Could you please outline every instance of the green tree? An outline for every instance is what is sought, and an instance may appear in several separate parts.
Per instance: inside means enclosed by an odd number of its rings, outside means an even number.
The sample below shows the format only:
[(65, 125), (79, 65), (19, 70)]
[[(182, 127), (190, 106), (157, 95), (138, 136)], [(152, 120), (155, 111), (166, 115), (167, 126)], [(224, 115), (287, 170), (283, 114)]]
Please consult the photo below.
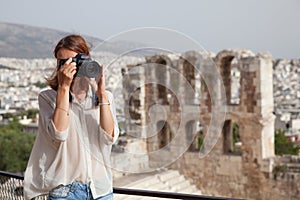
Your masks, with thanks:
[(293, 155), (298, 155), (299, 150), (300, 148), (299, 146), (295, 146), (293, 142), (289, 141), (287, 137), (285, 135), (285, 131), (280, 129), (275, 131), (275, 154), (278, 155), (288, 154)]
[(44, 82), (39, 81), (34, 84), (34, 85), (40, 88), (44, 88), (48, 86), (45, 82)]
[(32, 147), (35, 139), (35, 135), (27, 134), (22, 131), (22, 126), (16, 119), (12, 121), (6, 126), (0, 126), (0, 170), (21, 173), (26, 169), (27, 164)]
[(30, 109), (26, 110), (20, 112), (22, 113), (16, 115), (23, 116), (24, 116), (24, 115), (28, 117), (26, 118), (33, 119), (35, 118), (37, 113), (39, 113), (39, 110), (37, 109)]
[(203, 134), (199, 134), (198, 139), (198, 144), (197, 148), (199, 151), (204, 141), (204, 137)]
[(5, 119), (13, 118), (16, 116), (12, 113), (6, 113), (4, 114), (3, 115), (4, 120)]
[(239, 127), (237, 123), (235, 121), (233, 124), (233, 131), (232, 129), (233, 133), (233, 145), (236, 144), (236, 143), (242, 141), (240, 140), (239, 131)]

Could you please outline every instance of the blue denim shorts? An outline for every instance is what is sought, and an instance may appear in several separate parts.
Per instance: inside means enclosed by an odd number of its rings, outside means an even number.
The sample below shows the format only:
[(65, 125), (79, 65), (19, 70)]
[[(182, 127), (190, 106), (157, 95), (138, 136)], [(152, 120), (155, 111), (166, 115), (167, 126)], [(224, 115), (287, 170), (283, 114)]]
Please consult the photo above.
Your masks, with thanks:
[(94, 199), (92, 196), (91, 190), (89, 184), (85, 184), (77, 182), (73, 182), (73, 183), (66, 185), (60, 185), (53, 189), (49, 192), (49, 200), (113, 200), (113, 193)]

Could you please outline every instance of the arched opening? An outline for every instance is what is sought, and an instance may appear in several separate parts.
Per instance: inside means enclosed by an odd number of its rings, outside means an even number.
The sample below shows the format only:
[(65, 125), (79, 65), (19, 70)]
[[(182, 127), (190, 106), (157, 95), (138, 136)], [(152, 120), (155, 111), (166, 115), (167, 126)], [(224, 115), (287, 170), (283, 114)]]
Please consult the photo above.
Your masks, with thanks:
[(242, 152), (241, 148), (242, 144), (239, 131), (239, 124), (238, 126), (237, 122), (233, 122), (232, 120), (226, 120), (223, 127), (223, 152), (224, 154), (228, 154), (241, 155), (242, 153)]
[(231, 89), (230, 104), (237, 105), (240, 103), (240, 97), (241, 77), (241, 73), (238, 67), (237, 59), (235, 57), (231, 62)]
[(221, 70), (223, 79), (223, 83), (224, 83), (227, 101), (227, 104), (234, 105), (238, 105), (240, 102), (240, 97), (241, 77), (241, 73), (239, 68), (237, 59), (233, 56), (228, 56), (224, 58), (223, 57), (221, 64)]
[(141, 88), (137, 88), (131, 95), (129, 101), (129, 113), (131, 120), (135, 122), (135, 124), (140, 124), (141, 122), (141, 117), (140, 110), (139, 110), (141, 105), (140, 98), (139, 96), (141, 91)]
[(233, 145), (233, 153), (236, 154), (241, 155), (242, 153), (242, 148), (241, 150), (242, 144), (240, 136), (240, 130), (239, 125), (235, 122), (233, 122), (232, 129)]
[(187, 123), (185, 127), (186, 133), (186, 141), (189, 146), (190, 144), (188, 151), (199, 151), (200, 147), (201, 148), (203, 141), (203, 134), (201, 130), (200, 123), (201, 122), (193, 120), (188, 122)]
[(172, 90), (168, 89), (168, 100), (170, 108), (170, 112), (173, 112), (174, 114), (178, 114), (181, 110), (179, 99), (178, 100), (177, 96)]
[(164, 147), (170, 143), (172, 139), (172, 134), (168, 123), (164, 121), (160, 121), (157, 123), (157, 127), (158, 135), (157, 133), (158, 141), (158, 149), (160, 149)]
[(159, 102), (157, 103), (162, 104), (168, 104), (168, 98), (167, 83), (166, 85), (168, 75), (167, 74), (167, 61), (161, 58), (156, 61), (157, 65), (158, 63), (158, 68), (155, 72), (155, 75), (158, 83), (157, 86), (157, 98)]
[(193, 104), (195, 101), (195, 87), (196, 83), (195, 76), (195, 68), (190, 61), (186, 60), (184, 60), (183, 65), (183, 76), (184, 76), (186, 80), (183, 81), (187, 81), (189, 85), (193, 90), (194, 91), (187, 90), (189, 91), (184, 91), (185, 93), (185, 102), (189, 104)]

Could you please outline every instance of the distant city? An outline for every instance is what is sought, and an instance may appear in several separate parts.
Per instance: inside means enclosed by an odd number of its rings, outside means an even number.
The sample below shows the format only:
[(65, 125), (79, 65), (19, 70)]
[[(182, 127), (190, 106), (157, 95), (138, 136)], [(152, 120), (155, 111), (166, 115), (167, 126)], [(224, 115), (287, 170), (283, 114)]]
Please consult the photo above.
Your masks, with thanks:
[[(139, 189), (154, 188), (139, 183), (144, 182), (155, 183), (156, 190), (169, 187), (168, 192), (175, 185), (176, 192), (199, 194), (212, 194), (212, 190), (216, 194), (246, 197), (258, 195), (259, 197), (253, 199), (261, 199), (260, 195), (270, 194), (261, 186), (273, 188), (272, 195), (277, 197), (279, 193), (285, 196), (292, 190), (285, 185), (291, 185), (299, 182), (299, 156), (287, 156), (263, 159), (261, 151), (270, 148), (266, 145), (261, 149), (254, 145), (264, 145), (265, 135), (253, 134), (252, 129), (264, 130), (269, 126), (262, 124), (252, 124), (246, 123), (241, 135), (246, 136), (247, 140), (235, 142), (234, 146), (239, 148), (226, 150), (233, 144), (228, 145), (225, 141), (229, 140), (228, 134), (223, 134), (223, 141), (223, 145), (217, 145), (210, 155), (201, 160), (197, 154), (198, 149), (189, 148), (182, 157), (185, 159), (178, 158), (179, 167), (174, 167), (178, 172), (172, 170), (165, 174), (148, 177), (147, 173), (140, 177), (147, 177), (147, 181), (140, 181), (135, 185), (130, 185)], [(126, 171), (114, 171), (114, 182), (124, 187), (123, 178), (129, 178), (126, 174), (128, 166), (132, 169), (138, 171), (154, 164), (159, 164), (166, 159), (161, 153), (157, 159), (149, 154), (141, 154), (136, 152), (150, 152), (159, 145), (166, 144), (167, 138), (159, 135), (171, 135), (172, 128), (162, 128), (158, 135), (159, 141), (154, 140), (145, 142), (126, 134), (127, 128), (136, 121), (127, 124), (127, 119), (132, 116), (126, 112), (125, 108), (133, 95), (131, 89), (125, 87), (135, 83), (138, 89), (140, 77), (145, 78), (143, 69), (140, 75), (132, 73), (129, 80), (123, 82), (122, 73), (126, 74), (127, 70), (141, 65), (148, 58), (131, 55), (121, 56), (108, 52), (96, 52), (91, 57), (104, 65), (107, 89), (113, 92), (116, 103), (118, 121), (120, 126), (121, 134), (117, 143), (112, 146), (112, 166)], [(8, 113), (17, 113), (23, 110), (38, 109), (38, 95), (41, 90), (46, 87), (45, 78), (50, 75), (55, 68), (56, 62), (55, 58), (31, 59), (9, 58), (0, 57), (0, 124), (6, 124), (8, 120), (2, 117)], [(268, 75), (268, 82), (263, 82), (264, 76), (269, 72), (257, 73), (252, 84), (261, 87), (265, 87), (269, 89), (273, 86), (275, 129), (282, 129), (289, 140), (300, 146), (300, 81), (300, 60), (283, 60), (273, 60), (273, 66), (270, 61), (268, 66), (259, 63), (260, 68), (255, 69), (259, 71), (262, 67), (273, 68), (273, 84)], [(244, 78), (238, 68), (234, 68), (235, 64), (233, 59), (230, 70), (231, 104), (238, 104), (243, 101), (241, 93), (241, 81), (250, 81)], [(25, 133), (36, 134), (38, 126), (38, 118), (32, 119), (22, 116), (19, 120)], [(134, 99), (135, 105), (130, 109), (139, 115), (140, 110), (147, 115), (149, 111)], [(168, 176), (172, 183), (167, 183), (163, 181), (165, 185), (159, 184), (162, 176)], [(206, 187), (202, 177), (208, 177), (212, 186)], [(174, 179), (178, 180), (180, 173), (184, 174), (178, 183), (174, 184)], [(128, 159), (126, 152), (132, 152), (133, 157)], [(137, 95), (140, 101), (144, 101), (144, 95)], [(296, 176), (292, 179), (288, 178), (275, 179), (280, 176), (285, 177)], [(223, 130), (228, 131), (230, 127), (225, 123)], [(259, 93), (254, 94), (258, 100), (262, 100)], [(200, 81), (199, 76), (194, 76), (194, 81)], [(198, 100), (193, 106), (202, 106)], [(184, 73), (192, 69), (185, 66)], [(261, 177), (257, 180), (250, 178), (250, 176)], [(173, 153), (169, 149), (162, 153)], [(151, 73), (156, 79), (159, 74)], [(249, 192), (249, 188), (258, 192)], [(200, 88), (195, 84), (195, 90)], [(299, 193), (295, 192), (298, 200)], [(270, 176), (266, 180), (266, 173)], [(150, 96), (155, 96), (149, 91)], [(194, 142), (190, 147), (195, 147)], [(188, 180), (193, 180), (192, 185)], [(274, 124), (272, 120), (272, 132)], [(232, 188), (240, 188), (233, 191)], [(267, 112), (272, 115), (271, 110)], [(258, 116), (259, 120), (264, 119)], [(189, 130), (185, 130), (187, 135)], [(243, 152), (237, 151), (243, 149)], [(223, 184), (228, 182), (232, 184)], [(271, 97), (272, 92), (269, 91)]]
[[(56, 65), (56, 61), (54, 58), (32, 59), (8, 58), (0, 57), (0, 120), (2, 120), (2, 115), (6, 113), (13, 113), (19, 110), (38, 109), (38, 103), (37, 99), (39, 91), (46, 86), (45, 82), (45, 78), (51, 74)], [(275, 128), (287, 130), (287, 135), (294, 141), (300, 140), (300, 84), (299, 80), (300, 76), (300, 60), (274, 60), (273, 72), (274, 113), (276, 116)], [(119, 57), (115, 54), (108, 52), (98, 52), (93, 55), (94, 59), (100, 62), (106, 66), (106, 80), (107, 88), (113, 92), (116, 100), (118, 116), (123, 118), (124, 114), (124, 104), (122, 90), (122, 78), (121, 69), (127, 65), (136, 64), (142, 62), (145, 58), (136, 56), (127, 56)], [(236, 88), (233, 90), (238, 90), (239, 73), (234, 72), (232, 75), (232, 81)], [(30, 119), (25, 119), (23, 123), (30, 123)]]
[[(2, 119), (2, 115), (6, 113), (14, 113), (20, 110), (38, 109), (38, 102), (37, 97), (41, 89), (47, 87), (45, 77), (48, 77), (53, 71), (56, 66), (56, 61), (54, 58), (36, 59), (30, 59), (8, 58), (0, 57), (0, 120)], [(140, 57), (128, 56), (124, 56), (119, 59), (117, 55), (107, 52), (94, 53), (93, 58), (106, 66), (105, 71), (107, 89), (112, 91), (114, 94), (116, 102), (118, 115), (122, 115), (123, 111), (122, 83), (121, 80), (122, 79), (121, 68), (126, 66), (128, 64), (136, 64), (144, 59)], [(29, 119), (25, 121), (29, 123)]]

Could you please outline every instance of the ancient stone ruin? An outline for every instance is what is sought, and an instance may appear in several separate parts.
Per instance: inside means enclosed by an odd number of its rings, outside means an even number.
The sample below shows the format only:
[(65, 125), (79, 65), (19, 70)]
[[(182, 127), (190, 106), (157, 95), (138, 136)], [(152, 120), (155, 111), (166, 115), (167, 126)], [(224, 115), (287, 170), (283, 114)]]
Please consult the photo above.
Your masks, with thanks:
[[(273, 94), (273, 72), (274, 62), (270, 54), (266, 53), (255, 54), (247, 50), (224, 50), (215, 55), (211, 53), (191, 51), (180, 54), (161, 54), (146, 57), (146, 61), (135, 65), (128, 65), (126, 69), (122, 69), (125, 106), (126, 132), (132, 136), (145, 138), (146, 150), (151, 153), (160, 150), (159, 155), (149, 153), (149, 165), (155, 168), (170, 163), (167, 167), (179, 170), (186, 177), (192, 182), (206, 195), (226, 196), (230, 197), (252, 199), (300, 199), (300, 158), (296, 156), (275, 157), (274, 148), (275, 114)], [(173, 162), (172, 158), (176, 158)]]

